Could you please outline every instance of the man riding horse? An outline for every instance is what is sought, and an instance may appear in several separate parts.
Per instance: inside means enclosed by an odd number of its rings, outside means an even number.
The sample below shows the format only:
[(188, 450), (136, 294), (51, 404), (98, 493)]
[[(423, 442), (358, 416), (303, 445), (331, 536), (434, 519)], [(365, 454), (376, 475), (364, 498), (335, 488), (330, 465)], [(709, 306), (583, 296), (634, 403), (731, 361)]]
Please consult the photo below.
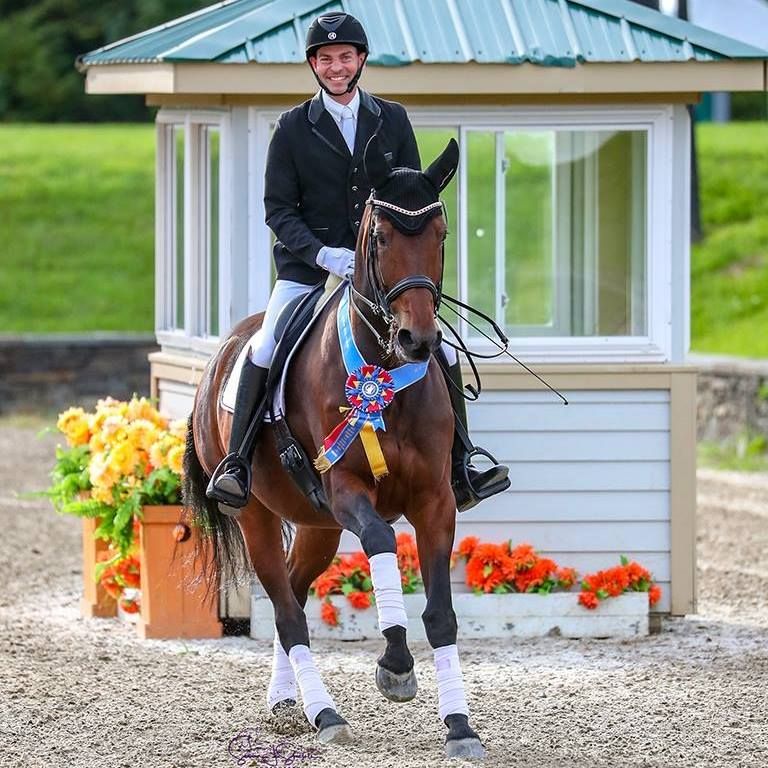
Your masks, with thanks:
[[(304, 296), (331, 274), (347, 279), (354, 273), (354, 249), (365, 204), (372, 187), (361, 158), (367, 142), (375, 134), (386, 157), (393, 167), (422, 168), (414, 133), (403, 106), (374, 97), (357, 86), (368, 55), (368, 41), (361, 23), (346, 12), (322, 14), (310, 25), (306, 40), (306, 58), (321, 89), (313, 98), (279, 116), (268, 150), (265, 183), (266, 222), (276, 236), (273, 253), (278, 277), (269, 300), (261, 329), (251, 337), (238, 386), (228, 453), (214, 473), (207, 490), (208, 497), (238, 509), (247, 503), (254, 441), (243, 440), (265, 395), (268, 372), (275, 349), (275, 327), (282, 309), (294, 298)], [(474, 447), (469, 439), (460, 366), (453, 348), (443, 343), (440, 352), (456, 421), (452, 453), (452, 485), (459, 512), (508, 487), (508, 467), (496, 464), (481, 472), (469, 463)]]

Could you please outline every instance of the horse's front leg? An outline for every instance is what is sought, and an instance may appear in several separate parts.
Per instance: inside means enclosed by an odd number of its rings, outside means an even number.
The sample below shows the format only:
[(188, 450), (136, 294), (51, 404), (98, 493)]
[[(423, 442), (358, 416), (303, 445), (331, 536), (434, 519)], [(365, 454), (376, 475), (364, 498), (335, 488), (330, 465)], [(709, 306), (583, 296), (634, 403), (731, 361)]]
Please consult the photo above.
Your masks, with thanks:
[(333, 513), (338, 522), (346, 529), (357, 535), (370, 564), (371, 576), (378, 615), (380, 629), (387, 643), (385, 651), (378, 660), (375, 679), (378, 688), (387, 699), (397, 702), (411, 701), (417, 693), (417, 682), (414, 670), (414, 662), (406, 641), (407, 619), (403, 597), (401, 577), (397, 561), (396, 539), (392, 527), (381, 518), (376, 511), (370, 492), (355, 478), (350, 477), (346, 483), (340, 476), (334, 485), (333, 500)]
[(407, 515), (415, 528), (419, 558), (428, 601), (422, 617), (427, 638), (433, 650), (438, 692), (439, 717), (449, 729), (446, 738), (446, 755), (451, 758), (478, 759), (486, 755), (478, 734), (469, 726), (469, 712), (457, 646), (457, 620), (452, 604), (450, 577), (450, 561), (455, 532), (455, 501), (449, 487), (433, 504), (423, 506), (413, 515)]

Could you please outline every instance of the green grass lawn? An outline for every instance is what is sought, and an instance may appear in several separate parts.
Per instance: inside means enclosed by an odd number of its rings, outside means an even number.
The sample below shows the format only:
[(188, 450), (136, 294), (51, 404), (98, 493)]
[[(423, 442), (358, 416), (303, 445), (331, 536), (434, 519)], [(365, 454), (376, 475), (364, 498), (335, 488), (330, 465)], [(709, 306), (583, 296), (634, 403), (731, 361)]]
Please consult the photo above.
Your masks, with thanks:
[(705, 239), (692, 248), (692, 349), (697, 352), (759, 357), (768, 357), (768, 209), (768, 122), (720, 125), (702, 124), (697, 129), (702, 216)]
[[(153, 225), (154, 197), (154, 128), (150, 125), (119, 126), (101, 125), (0, 125), (0, 332), (73, 332), (93, 330), (151, 331), (154, 325)], [(692, 346), (695, 351), (768, 357), (768, 184), (768, 123), (737, 123), (726, 125), (700, 125), (698, 133), (703, 222), (706, 238), (692, 250)], [(535, 253), (545, 246), (529, 223), (538, 198), (547, 195), (546, 180), (531, 173), (522, 196), (511, 193), (507, 201), (518, 213), (510, 218), (508, 240), (517, 244), (520, 254)], [(493, 302), (492, 230), (481, 218), (493, 210), (491, 201), (475, 206), (477, 221), (470, 221), (470, 233), (485, 232), (484, 241), (472, 240), (474, 299), (481, 307)], [(446, 250), (446, 291), (456, 294), (456, 182), (445, 194), (451, 231)], [(420, 143), (425, 164), (441, 151), (452, 131), (420, 131)], [(543, 304), (542, 288), (535, 283), (536, 262), (532, 257), (520, 269), (529, 279), (521, 296), (534, 306)], [(470, 175), (470, 188), (489, 191), (479, 165)]]
[(65, 126), (55, 125), (0, 125), (0, 332), (75, 332), (92, 330), (151, 331), (154, 327), (154, 231), (154, 129), (152, 125), (122, 126), (100, 125)]

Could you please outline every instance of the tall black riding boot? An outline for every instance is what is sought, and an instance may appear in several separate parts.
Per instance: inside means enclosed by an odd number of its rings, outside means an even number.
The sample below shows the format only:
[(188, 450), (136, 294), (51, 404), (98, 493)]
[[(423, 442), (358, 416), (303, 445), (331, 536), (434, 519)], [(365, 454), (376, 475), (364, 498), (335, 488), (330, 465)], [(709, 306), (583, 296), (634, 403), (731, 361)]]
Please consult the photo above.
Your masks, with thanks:
[[(455, 416), (455, 428), (452, 452), (452, 483), (458, 511), (463, 512), (473, 507), (481, 501), (509, 488), (508, 467), (502, 465), (487, 451), (473, 445), (468, 432), (465, 400), (462, 394), (463, 390), (460, 362), (448, 367), (446, 376), (451, 402)], [(483, 472), (472, 465), (471, 461), (474, 455), (483, 455), (491, 461), (493, 466)]]
[(252, 477), (251, 463), (255, 444), (255, 434), (252, 435), (247, 444), (243, 445), (247, 432), (266, 391), (268, 369), (254, 365), (246, 355), (238, 386), (234, 410), (228, 453), (216, 469), (206, 490), (206, 495), (230, 507), (241, 508), (247, 503)]

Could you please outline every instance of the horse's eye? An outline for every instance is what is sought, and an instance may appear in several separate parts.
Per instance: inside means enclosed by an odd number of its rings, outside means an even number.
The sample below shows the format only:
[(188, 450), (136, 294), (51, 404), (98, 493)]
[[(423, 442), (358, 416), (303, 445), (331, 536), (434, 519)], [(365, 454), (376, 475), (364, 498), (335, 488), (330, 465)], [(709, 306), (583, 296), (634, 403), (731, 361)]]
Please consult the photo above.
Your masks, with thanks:
[(387, 242), (386, 238), (382, 233), (376, 232), (374, 236), (376, 243), (379, 247), (387, 247)]

